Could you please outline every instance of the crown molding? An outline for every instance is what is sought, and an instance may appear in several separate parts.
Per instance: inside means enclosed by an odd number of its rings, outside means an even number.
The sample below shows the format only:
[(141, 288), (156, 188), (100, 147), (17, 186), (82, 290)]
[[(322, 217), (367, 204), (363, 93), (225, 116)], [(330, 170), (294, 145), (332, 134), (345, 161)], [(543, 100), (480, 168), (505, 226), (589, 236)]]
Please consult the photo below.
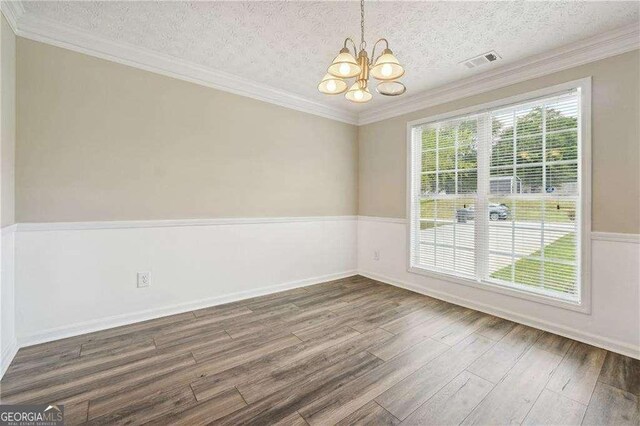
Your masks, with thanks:
[(63, 24), (25, 12), (21, 2), (2, 2), (2, 9), (16, 35), (25, 38), (115, 62), (223, 91), (292, 109), (351, 124), (357, 124), (358, 115), (345, 109), (327, 105), (301, 96), (228, 73), (215, 70), (170, 56), (156, 53), (146, 49), (120, 42), (115, 42)]
[(18, 33), (17, 24), (18, 18), (26, 12), (21, 1), (6, 1), (2, 0), (0, 3), (0, 10), (4, 15), (11, 28), (16, 35)]
[(288, 108), (355, 125), (364, 125), (391, 118), (455, 100), (479, 94), (627, 52), (640, 48), (640, 28), (636, 23), (545, 52), (468, 78), (462, 79), (357, 113), (341, 108), (327, 105), (295, 94), (233, 75), (127, 44), (111, 41), (68, 26), (27, 13), (21, 1), (0, 1), (0, 7), (15, 34), (19, 36), (186, 81)]
[(640, 48), (640, 27), (636, 24), (632, 24), (540, 54), (532, 56), (508, 65), (467, 78), (459, 80), (422, 92), (418, 94), (391, 102), (383, 106), (361, 112), (359, 116), (358, 125), (364, 125), (380, 121), (463, 98), (479, 94), (588, 63), (593, 62)]

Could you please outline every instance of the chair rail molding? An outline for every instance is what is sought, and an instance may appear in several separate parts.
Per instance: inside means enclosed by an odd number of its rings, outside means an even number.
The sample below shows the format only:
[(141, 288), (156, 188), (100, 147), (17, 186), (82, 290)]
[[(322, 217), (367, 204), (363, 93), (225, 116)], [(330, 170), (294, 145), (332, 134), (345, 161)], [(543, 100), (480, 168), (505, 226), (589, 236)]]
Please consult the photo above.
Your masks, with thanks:
[(604, 241), (619, 242), (640, 244), (640, 234), (623, 233), (605, 232), (595, 232), (591, 231), (591, 240)]
[(102, 221), (64, 222), (20, 223), (14, 225), (16, 232), (51, 231), (88, 230), (109, 229), (146, 228), (181, 227), (206, 226), (231, 225), (266, 224), (281, 223), (308, 222), (345, 221), (356, 221), (359, 217), (352, 215), (348, 216), (311, 216), (289, 217), (253, 217), (219, 218), (181, 219), (157, 220)]

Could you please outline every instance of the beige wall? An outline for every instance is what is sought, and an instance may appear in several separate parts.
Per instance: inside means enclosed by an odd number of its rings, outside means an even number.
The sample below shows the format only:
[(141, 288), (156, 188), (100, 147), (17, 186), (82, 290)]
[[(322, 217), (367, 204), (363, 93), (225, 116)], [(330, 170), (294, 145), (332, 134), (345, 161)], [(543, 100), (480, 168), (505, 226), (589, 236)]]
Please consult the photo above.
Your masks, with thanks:
[[(17, 38), (17, 89), (16, 220), (22, 222), (85, 221), (270, 216), (361, 215), (405, 218), (406, 122), (503, 98), (587, 76), (593, 76), (592, 107), (593, 163), (592, 167), (593, 231), (640, 233), (640, 59), (636, 51), (358, 128), (345, 124), (204, 87), (24, 39)], [(3, 199), (12, 186), (3, 180)], [(5, 209), (13, 211), (3, 203), (3, 221), (5, 225)]]
[(359, 127), (359, 215), (405, 218), (406, 192), (406, 122), (488, 102), (592, 75), (592, 227), (594, 231), (629, 233), (640, 233), (640, 66), (639, 51), (631, 52), (482, 94), (470, 97), (368, 125)]
[(16, 218), (18, 222), (133, 220), (234, 217), (352, 215), (357, 213), (357, 127), (223, 92), (25, 39), (17, 38), (17, 91)]
[(0, 201), (0, 227), (15, 224), (15, 131), (16, 117), (15, 113), (16, 77), (16, 37), (3, 15), (0, 20), (0, 100), (0, 167), (1, 173), (0, 180), (1, 184)]

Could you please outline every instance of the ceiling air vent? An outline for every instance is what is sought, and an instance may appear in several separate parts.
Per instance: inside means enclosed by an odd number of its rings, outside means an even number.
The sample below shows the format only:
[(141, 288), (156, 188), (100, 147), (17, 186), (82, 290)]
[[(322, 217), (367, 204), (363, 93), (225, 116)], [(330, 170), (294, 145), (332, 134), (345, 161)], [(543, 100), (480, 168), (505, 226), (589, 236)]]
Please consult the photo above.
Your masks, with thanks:
[(468, 59), (460, 63), (469, 69), (473, 68), (499, 60), (501, 58), (495, 51), (491, 51), (480, 55), (473, 58)]

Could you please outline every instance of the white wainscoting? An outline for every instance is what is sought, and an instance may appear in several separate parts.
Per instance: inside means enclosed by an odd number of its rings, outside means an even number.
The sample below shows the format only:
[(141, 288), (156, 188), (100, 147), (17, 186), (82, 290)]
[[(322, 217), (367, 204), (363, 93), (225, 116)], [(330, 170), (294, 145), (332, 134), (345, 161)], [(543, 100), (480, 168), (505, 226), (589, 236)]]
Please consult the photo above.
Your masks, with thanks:
[[(454, 303), (496, 315), (635, 357), (640, 359), (640, 265), (640, 239), (635, 236), (594, 233), (592, 251), (592, 311), (589, 315), (410, 273), (406, 269), (405, 220), (348, 216), (341, 217), (112, 222), (49, 224), (21, 224), (2, 230), (2, 334), (2, 374), (19, 347), (61, 338), (353, 275), (357, 273)], [(136, 288), (136, 274), (140, 271), (151, 272), (151, 287)], [(373, 261), (373, 250), (379, 250), (380, 260)]]
[(14, 254), (14, 249), (15, 225), (3, 227), (1, 231), (1, 240), (0, 289), (0, 379), (18, 350), (15, 329), (15, 317)]
[[(325, 281), (356, 274), (357, 217), (353, 216), (340, 217), (252, 219), (231, 219), (64, 224), (19, 224), (16, 234), (16, 326), (19, 346), (24, 346), (153, 318)], [(151, 287), (137, 289), (136, 280), (138, 271), (150, 271)]]
[[(406, 224), (405, 220), (364, 217), (358, 219), (358, 269), (360, 274), (457, 304), (505, 318), (640, 359), (640, 243), (636, 236), (625, 237), (615, 233), (609, 238), (603, 233), (597, 233), (592, 240), (592, 307), (589, 315), (486, 290), (474, 288), (439, 279), (407, 272)], [(379, 250), (379, 260), (374, 260), (373, 252)]]

